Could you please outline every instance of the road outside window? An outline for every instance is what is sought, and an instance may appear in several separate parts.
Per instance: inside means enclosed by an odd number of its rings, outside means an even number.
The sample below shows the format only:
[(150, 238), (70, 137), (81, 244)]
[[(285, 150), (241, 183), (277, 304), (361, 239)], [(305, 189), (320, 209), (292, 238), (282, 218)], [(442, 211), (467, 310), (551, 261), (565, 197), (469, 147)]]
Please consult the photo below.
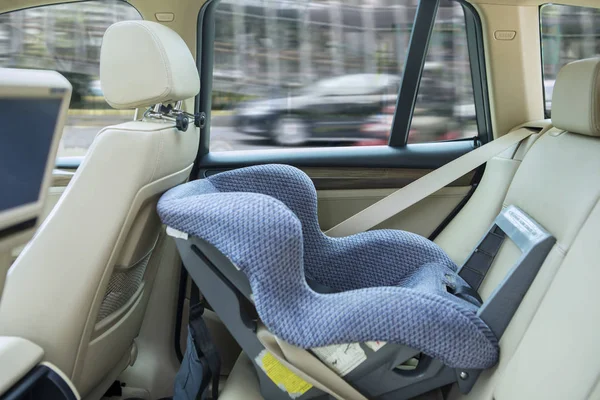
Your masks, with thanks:
[[(216, 11), (210, 151), (245, 150), (286, 147), (351, 145), (358, 146), (387, 144), (418, 0), (346, 2), (328, 0), (296, 2), (285, 0), (221, 0)], [(449, 140), (477, 136), (470, 67), (467, 50), (464, 12), (459, 2), (442, 0), (438, 13), (421, 83), (409, 137), (409, 143)]]

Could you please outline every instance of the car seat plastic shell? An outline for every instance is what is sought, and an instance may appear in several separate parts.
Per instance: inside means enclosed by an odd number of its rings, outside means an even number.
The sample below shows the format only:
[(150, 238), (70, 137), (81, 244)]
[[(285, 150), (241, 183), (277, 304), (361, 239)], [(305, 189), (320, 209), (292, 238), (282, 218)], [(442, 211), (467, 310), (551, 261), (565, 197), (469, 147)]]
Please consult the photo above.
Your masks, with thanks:
[[(334, 344), (360, 346), (367, 358), (342, 378), (365, 396), (382, 400), (407, 399), (453, 382), (466, 394), (470, 391), (484, 367), (456, 367), (447, 356), (478, 359), (477, 348), (464, 348), (473, 344), (473, 339), (454, 336), (456, 324), (464, 328), (459, 334), (473, 334), (467, 328), (475, 328), (497, 348), (498, 342), (555, 241), (554, 237), (517, 206), (504, 208), (459, 271), (442, 250), (425, 238), (406, 232), (394, 230), (376, 230), (342, 238), (329, 238), (320, 231), (316, 215), (316, 193), (309, 177), (290, 166), (266, 165), (222, 173), (172, 189), (159, 200), (159, 213), (173, 236), (188, 272), (243, 349), (254, 360), (263, 396), (270, 399), (284, 398), (262, 366), (263, 345), (257, 340), (257, 318), (261, 319), (271, 333), (289, 343), (319, 353), (317, 347)], [(484, 303), (476, 290), (505, 238), (509, 238), (521, 249), (522, 255), (492, 295)], [(314, 387), (300, 396), (302, 400), (326, 396), (320, 389)], [(415, 370), (405, 371), (396, 369), (414, 356), (419, 360)], [(388, 342), (383, 348), (374, 351), (365, 342), (373, 340)], [(448, 352), (448, 342), (454, 345), (453, 353)], [(380, 258), (382, 263), (369, 263)]]
[[(494, 365), (498, 356), (497, 339), (476, 314), (477, 309), (471, 304), (448, 293), (443, 283), (445, 275), (455, 273), (456, 267), (439, 248), (425, 239), (407, 232), (388, 230), (368, 232), (346, 238), (327, 238), (309, 222), (298, 219), (313, 211), (316, 226), (316, 195), (310, 179), (293, 167), (268, 165), (227, 172), (183, 185), (170, 191), (161, 198), (158, 208), (163, 222), (169, 226), (205, 240), (215, 246), (248, 276), (259, 316), (265, 325), (276, 335), (292, 344), (305, 348), (373, 340), (387, 341), (414, 347), (452, 367), (484, 369)], [(319, 283), (346, 291), (329, 294), (316, 293), (306, 283), (305, 268)], [(324, 260), (332, 260), (331, 254), (338, 254), (336, 268), (321, 268)], [(272, 196), (255, 192), (262, 191), (273, 195), (275, 190), (283, 191), (286, 204)], [(307, 202), (289, 201), (286, 196), (305, 197), (307, 182), (309, 186)], [(317, 264), (307, 262), (317, 253), (316, 245), (325, 256)], [(343, 279), (355, 270), (362, 270), (361, 280)], [(387, 260), (384, 265), (361, 261), (370, 258)], [(245, 183), (237, 192), (226, 191), (235, 188), (233, 181)], [(383, 238), (384, 246), (372, 246)], [(326, 279), (333, 274), (338, 279)], [(360, 246), (362, 239), (368, 245)]]

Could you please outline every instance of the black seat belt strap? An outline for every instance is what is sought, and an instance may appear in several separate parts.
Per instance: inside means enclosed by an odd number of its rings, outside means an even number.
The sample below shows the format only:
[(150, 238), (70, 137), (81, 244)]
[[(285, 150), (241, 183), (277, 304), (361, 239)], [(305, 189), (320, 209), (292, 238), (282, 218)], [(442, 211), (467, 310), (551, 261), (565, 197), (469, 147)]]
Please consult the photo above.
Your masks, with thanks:
[[(211, 339), (210, 333), (203, 318), (204, 310), (204, 306), (201, 301), (200, 293), (196, 285), (192, 283), (192, 289), (190, 299), (190, 306), (189, 329), (200, 360), (205, 359), (207, 365), (210, 373), (212, 384), (212, 400), (218, 400), (221, 361), (217, 349)], [(203, 394), (209, 383), (210, 379), (204, 379), (200, 388), (199, 394)]]
[(458, 275), (466, 281), (472, 289), (476, 292), (479, 288), (490, 268), (506, 236), (503, 230), (499, 227), (496, 224), (484, 237), (459, 271)]
[(203, 302), (203, 298), (200, 293), (198, 286), (192, 281), (191, 281), (190, 302), (190, 308), (197, 304), (201, 304)]

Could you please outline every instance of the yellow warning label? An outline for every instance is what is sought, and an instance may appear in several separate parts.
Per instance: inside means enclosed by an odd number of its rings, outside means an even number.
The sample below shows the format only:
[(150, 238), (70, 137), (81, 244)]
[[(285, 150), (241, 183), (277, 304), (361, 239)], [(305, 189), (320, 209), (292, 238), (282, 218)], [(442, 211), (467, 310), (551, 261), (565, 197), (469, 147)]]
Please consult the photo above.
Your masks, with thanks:
[(289, 394), (292, 399), (298, 398), (313, 387), (311, 384), (305, 381), (296, 375), (279, 361), (269, 352), (263, 350), (256, 359), (257, 362), (269, 378), (281, 389)]

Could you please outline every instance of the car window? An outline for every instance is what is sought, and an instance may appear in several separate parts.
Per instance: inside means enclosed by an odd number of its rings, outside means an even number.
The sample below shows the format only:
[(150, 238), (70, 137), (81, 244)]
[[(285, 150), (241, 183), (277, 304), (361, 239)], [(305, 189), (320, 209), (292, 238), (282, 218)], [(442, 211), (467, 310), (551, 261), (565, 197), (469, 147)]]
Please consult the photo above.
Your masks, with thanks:
[(567, 63), (581, 59), (593, 57), (600, 55), (600, 10), (593, 8), (547, 4), (542, 6), (540, 10), (541, 30), (541, 38), (545, 103), (547, 114), (551, 111), (553, 88), (559, 70)]
[(122, 1), (104, 0), (44, 6), (15, 11), (0, 15), (0, 67), (44, 69), (56, 70), (66, 77), (72, 84), (73, 90), (69, 113), (57, 157), (84, 156), (101, 127), (133, 119), (133, 110), (113, 110), (104, 100), (99, 77), (99, 61), (102, 38), (106, 29), (113, 23), (124, 20), (142, 19), (136, 9)]
[[(368, 145), (387, 144), (418, 2), (414, 0), (385, 1), (381, 0), (342, 2), (329, 0), (294, 2), (283, 0), (221, 0), (216, 9), (210, 151), (216, 151), (305, 146)], [(469, 59), (467, 52), (464, 11), (459, 2), (441, 0), (429, 49), (409, 142), (428, 142), (453, 139), (477, 135)]]
[(408, 139), (409, 143), (460, 139), (478, 136), (476, 122), (473, 89), (470, 67), (465, 26), (465, 17), (461, 8), (453, 7), (440, 9), (437, 15), (424, 66)]

